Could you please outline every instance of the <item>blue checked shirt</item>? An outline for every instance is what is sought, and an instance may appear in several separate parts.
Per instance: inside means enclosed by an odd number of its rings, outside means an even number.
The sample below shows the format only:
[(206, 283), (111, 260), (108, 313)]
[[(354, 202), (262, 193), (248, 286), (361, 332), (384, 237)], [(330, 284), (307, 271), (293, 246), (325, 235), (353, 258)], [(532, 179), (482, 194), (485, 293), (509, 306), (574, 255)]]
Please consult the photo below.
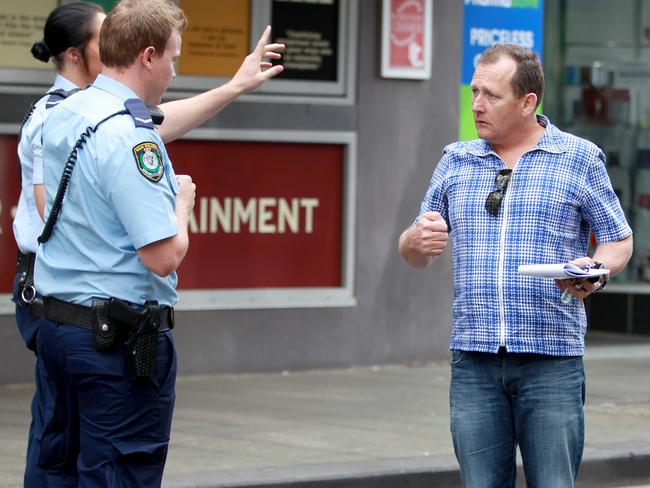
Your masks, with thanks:
[(602, 151), (592, 143), (561, 131), (550, 123), (546, 117), (539, 116), (538, 120), (546, 131), (535, 148), (523, 155), (514, 168), (500, 209), (496, 216), (486, 212), (485, 203), (487, 195), (495, 189), (495, 176), (506, 165), (483, 139), (456, 143), (446, 146), (421, 206), (420, 215), (428, 211), (439, 211), (448, 224), (453, 251), (454, 282), (453, 327), (450, 349), (496, 353), (501, 345), (511, 352), (566, 356), (583, 355), (586, 318), (583, 302), (574, 298), (568, 305), (561, 302), (561, 292), (552, 280), (522, 276), (517, 273), (518, 265), (567, 262), (587, 254), (590, 229), (600, 244), (622, 240), (632, 234), (609, 180)]

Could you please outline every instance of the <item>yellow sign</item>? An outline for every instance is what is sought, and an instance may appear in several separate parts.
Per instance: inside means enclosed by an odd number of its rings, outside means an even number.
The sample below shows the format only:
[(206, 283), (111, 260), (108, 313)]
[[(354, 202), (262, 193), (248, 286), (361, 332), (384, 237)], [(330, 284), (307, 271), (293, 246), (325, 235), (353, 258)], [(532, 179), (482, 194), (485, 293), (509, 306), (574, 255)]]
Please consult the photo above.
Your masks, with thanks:
[(183, 36), (182, 48), (178, 71), (178, 75), (197, 75), (223, 77), (232, 77), (249, 51), (250, 21), (250, 0), (181, 0), (180, 5), (189, 19), (189, 25)]
[(43, 39), (43, 29), (48, 15), (57, 5), (57, 0), (22, 0), (20, 1), (4, 2), (0, 3), (0, 68), (32, 68), (51, 69), (50, 65), (36, 60), (31, 54), (32, 44)]

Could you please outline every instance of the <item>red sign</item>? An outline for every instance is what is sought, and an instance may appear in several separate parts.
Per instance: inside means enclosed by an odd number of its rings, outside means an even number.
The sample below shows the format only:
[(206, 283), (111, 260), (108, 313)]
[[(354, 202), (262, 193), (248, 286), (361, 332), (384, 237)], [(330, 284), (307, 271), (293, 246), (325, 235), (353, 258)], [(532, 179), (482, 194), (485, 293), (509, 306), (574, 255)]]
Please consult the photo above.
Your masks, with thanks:
[[(179, 289), (211, 289), (301, 287), (341, 287), (344, 148), (342, 144), (283, 143), (188, 140), (179, 140), (167, 146), (176, 174), (190, 174), (197, 186), (196, 202), (190, 225), (190, 248), (179, 270)], [(0, 136), (0, 162), (3, 176), (0, 180), (0, 293), (10, 293), (15, 270), (17, 249), (12, 232), (12, 209), (18, 202), (19, 190), (16, 157), (16, 135)]]
[(2, 175), (0, 182), (0, 293), (11, 293), (12, 285), (16, 272), (17, 245), (14, 238), (12, 225), (15, 208), (18, 203), (19, 193), (19, 179), (17, 157), (17, 135), (0, 135), (0, 170)]
[(343, 170), (344, 146), (336, 144), (286, 143), (180, 140), (166, 146), (177, 174), (189, 174), (197, 184), (196, 202), (191, 226), (190, 249), (179, 270), (179, 287), (183, 289), (213, 289), (275, 287), (337, 287), (342, 285), (341, 269), (343, 206)]
[(425, 0), (390, 0), (390, 65), (394, 68), (422, 68), (425, 64)]

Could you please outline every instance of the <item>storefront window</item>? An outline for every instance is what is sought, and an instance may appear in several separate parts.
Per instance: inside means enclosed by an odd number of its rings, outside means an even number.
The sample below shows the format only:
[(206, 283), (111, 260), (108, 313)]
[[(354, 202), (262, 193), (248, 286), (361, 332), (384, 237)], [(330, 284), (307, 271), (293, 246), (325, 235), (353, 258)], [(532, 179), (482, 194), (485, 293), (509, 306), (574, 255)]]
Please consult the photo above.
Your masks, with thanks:
[[(635, 251), (627, 268), (613, 279), (608, 289), (613, 308), (620, 312), (617, 327), (630, 332), (643, 332), (648, 328), (633, 305), (645, 294), (650, 293), (650, 0), (547, 0), (545, 34), (547, 39), (545, 69), (549, 87), (545, 99), (545, 110), (562, 129), (590, 140), (602, 148), (607, 157), (608, 173), (630, 224), (635, 232)], [(594, 296), (593, 307), (604, 304), (608, 299)]]

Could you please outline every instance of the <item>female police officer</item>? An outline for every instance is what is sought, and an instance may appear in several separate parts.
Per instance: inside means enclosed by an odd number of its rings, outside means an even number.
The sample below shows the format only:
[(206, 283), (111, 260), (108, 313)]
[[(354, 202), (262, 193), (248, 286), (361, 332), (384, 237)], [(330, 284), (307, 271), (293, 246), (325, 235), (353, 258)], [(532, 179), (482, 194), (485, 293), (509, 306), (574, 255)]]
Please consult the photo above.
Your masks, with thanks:
[[(21, 131), (18, 153), (21, 169), (21, 182), (22, 188), (13, 225), (14, 233), (20, 252), (19, 263), (20, 271), (32, 271), (34, 254), (38, 245), (37, 239), (43, 228), (42, 220), (44, 200), (44, 192), (42, 174), (42, 126), (50, 108), (78, 87), (84, 87), (92, 82), (101, 70), (98, 48), (99, 31), (105, 15), (98, 5), (84, 3), (74, 3), (58, 7), (49, 16), (45, 25), (43, 41), (35, 43), (32, 48), (32, 56), (46, 63), (53, 57), (58, 70), (53, 84), (46, 95), (31, 106)], [(28, 311), (28, 303), (33, 297), (32, 281), (25, 275), (20, 284), (20, 272), (14, 284), (14, 298), (17, 304), (16, 313), (18, 326), (27, 346), (33, 350), (37, 323)]]
[[(54, 57), (58, 70), (55, 82), (49, 93), (36, 103), (33, 111), (24, 125), (19, 154), (22, 170), (22, 190), (14, 227), (21, 254), (14, 292), (17, 303), (17, 322), (28, 347), (34, 348), (40, 319), (29, 313), (28, 303), (19, 296), (33, 283), (19, 278), (33, 268), (33, 253), (37, 247), (37, 238), (43, 229), (44, 197), (41, 152), (42, 127), (51, 109), (77, 87), (85, 87), (94, 80), (102, 68), (98, 53), (99, 30), (106, 15), (94, 4), (76, 3), (60, 6), (50, 14), (46, 23), (44, 40), (33, 47), (33, 55), (44, 62)], [(263, 59), (279, 59), (283, 44), (266, 44), (271, 28), (267, 28), (254, 51), (247, 57), (234, 77), (226, 84), (191, 98), (167, 103), (160, 106), (165, 114), (165, 121), (158, 129), (162, 141), (167, 142), (178, 137), (207, 120), (240, 95), (254, 89), (266, 80), (283, 71), (281, 66), (272, 67)], [(47, 373), (39, 358), (37, 362), (36, 382), (37, 387), (33, 403), (25, 478), (25, 486), (45, 486), (44, 477), (51, 479), (68, 479), (76, 477), (76, 467), (64, 462), (48, 459), (48, 453), (68, 443), (71, 434), (66, 406), (60, 402), (66, 396), (55, 388), (56, 383)], [(55, 129), (64, 132), (67, 128), (65, 121)], [(148, 147), (143, 149), (142, 157), (152, 155)], [(47, 445), (48, 449), (41, 452), (41, 445)], [(31, 298), (28, 290), (23, 296)], [(47, 423), (51, 427), (44, 432)], [(146, 157), (142, 160), (151, 163)]]
[[(19, 330), (28, 348), (35, 350), (36, 337), (40, 319), (32, 313), (32, 302), (36, 298), (32, 277), (35, 253), (38, 246), (37, 239), (43, 228), (44, 193), (42, 163), (42, 127), (51, 107), (76, 88), (85, 86), (93, 81), (101, 69), (98, 46), (100, 28), (105, 15), (98, 5), (84, 3), (73, 3), (58, 7), (48, 16), (44, 29), (44, 40), (33, 44), (32, 56), (46, 63), (52, 57), (57, 68), (55, 80), (48, 93), (32, 106), (21, 130), (18, 153), (21, 169), (21, 182), (22, 188), (13, 225), (14, 234), (19, 250), (18, 270), (14, 280), (13, 297), (16, 304), (16, 319)], [(25, 486), (46, 486), (44, 475), (39, 466), (41, 436), (45, 423), (52, 419), (51, 407), (55, 393), (47, 385), (48, 379), (41, 362), (37, 358), (36, 371), (36, 388), (32, 404), (32, 422), (30, 426), (25, 477)]]

